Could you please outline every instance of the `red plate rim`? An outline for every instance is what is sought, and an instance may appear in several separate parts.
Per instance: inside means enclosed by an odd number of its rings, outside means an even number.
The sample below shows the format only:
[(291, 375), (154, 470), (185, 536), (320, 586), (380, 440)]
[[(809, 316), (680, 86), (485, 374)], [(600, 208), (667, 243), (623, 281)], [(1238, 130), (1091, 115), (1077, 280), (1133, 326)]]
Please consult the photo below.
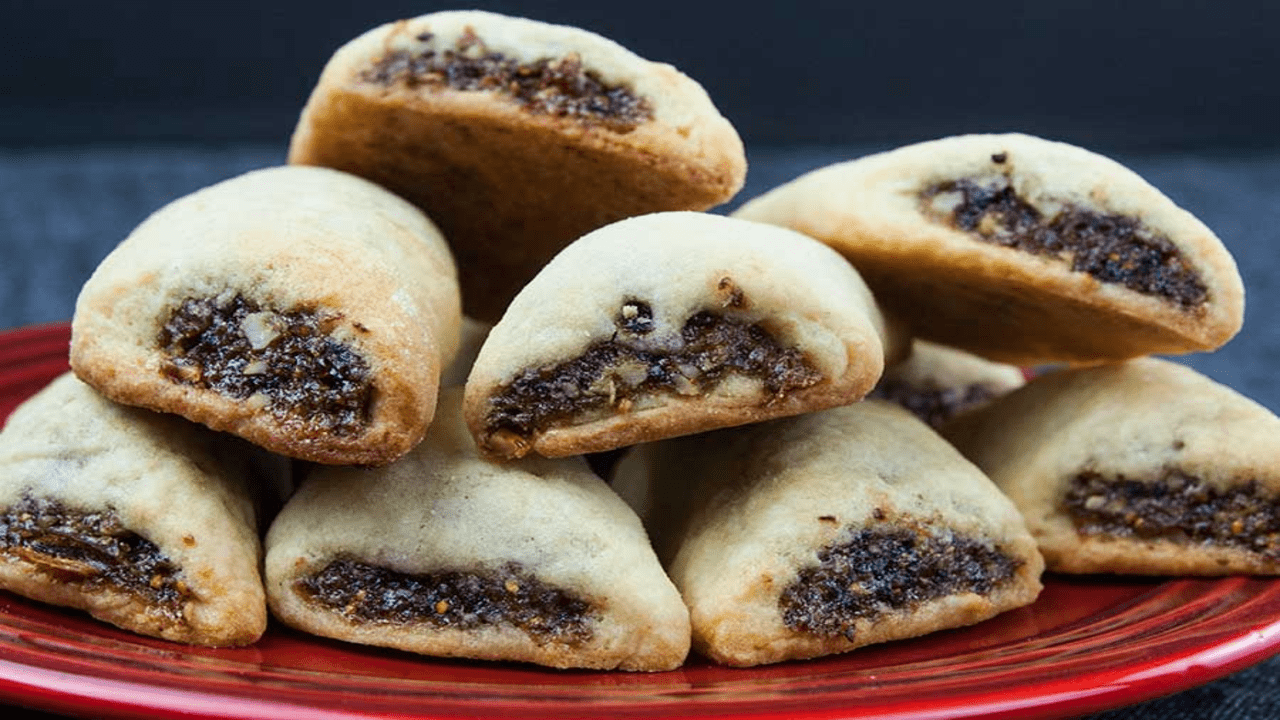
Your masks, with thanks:
[[(1108, 709), (1188, 689), (1262, 661), (1280, 651), (1280, 580), (1245, 577), (1202, 579), (1075, 578), (1047, 576), (1045, 592), (1035, 604), (972, 627), (869, 648), (830, 658), (743, 670), (716, 667), (698, 659), (672, 673), (644, 674), (556, 671), (524, 666), (434, 659), (309, 637), (274, 625), (258, 646), (212, 651), (131, 635), (72, 611), (49, 607), (0, 591), (0, 700), (43, 710), (100, 717), (335, 719), (339, 718), (550, 717), (705, 717), (835, 719), (1062, 717)], [(68, 324), (59, 323), (0, 331), (0, 417), (67, 368)]]

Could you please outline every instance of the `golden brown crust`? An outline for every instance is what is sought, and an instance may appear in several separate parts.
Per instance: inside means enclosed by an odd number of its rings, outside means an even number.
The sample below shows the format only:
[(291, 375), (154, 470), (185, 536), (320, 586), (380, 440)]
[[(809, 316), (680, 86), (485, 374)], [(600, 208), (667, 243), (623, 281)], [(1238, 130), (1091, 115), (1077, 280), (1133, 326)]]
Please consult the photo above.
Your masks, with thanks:
[[(639, 512), (670, 575), (690, 608), (695, 650), (723, 664), (745, 666), (820, 656), (978, 622), (1005, 610), (1031, 603), (1039, 592), (1043, 563), (1020, 515), (982, 473), (919, 421), (897, 406), (871, 400), (816, 413), (641, 446), (622, 459), (612, 485)], [(983, 593), (967, 585), (931, 596), (922, 583), (899, 592), (895, 608), (876, 608), (865, 614), (799, 605), (802, 622), (788, 622), (783, 598), (804, 573), (819, 566), (822, 550), (849, 544), (855, 554), (879, 537), (943, 538), (941, 547), (971, 543), (973, 564), (991, 563), (991, 577), (1000, 577)], [(859, 581), (866, 592), (878, 581), (900, 584), (904, 579), (878, 576)], [(812, 596), (801, 590), (795, 597), (825, 597), (836, 590), (832, 580)], [(888, 574), (894, 564), (866, 563)], [(904, 546), (897, 539), (884, 545), (899, 553)], [(905, 573), (924, 572), (923, 565), (913, 565)], [(928, 562), (926, 549), (918, 562)], [(943, 561), (954, 572), (956, 563)]]
[[(688, 399), (673, 397), (658, 407), (621, 414), (596, 423), (587, 432), (581, 427), (552, 428), (540, 434), (531, 448), (544, 457), (557, 457), (607, 451), (657, 439), (688, 435), (716, 428), (751, 424), (774, 418), (796, 415), (850, 403), (850, 394), (857, 395), (859, 391), (850, 392), (848, 387), (836, 387), (793, 395), (765, 405), (753, 404), (745, 398), (730, 399), (718, 406), (715, 398)], [(874, 384), (875, 376), (868, 367), (845, 379), (854, 388), (867, 388)]]
[[(631, 218), (594, 231), (565, 249), (527, 285), (489, 334), (466, 385), (466, 417), (481, 450), (499, 458), (518, 457), (530, 451), (550, 457), (607, 450), (635, 443), (810, 411), (860, 400), (879, 378), (894, 334), (855, 270), (836, 253), (809, 238), (776, 227), (701, 213), (671, 212)], [(606, 343), (624, 345), (617, 358), (601, 363), (598, 378), (571, 378), (569, 391), (523, 392), (513, 401), (506, 394), (528, 376), (570, 368)], [(519, 413), (552, 397), (582, 401), (578, 410), (511, 432), (502, 414)], [(699, 342), (691, 319), (701, 317), (769, 335), (764, 341), (750, 330), (730, 331), (698, 354), (665, 363), (641, 358), (677, 358)], [(777, 362), (759, 363), (756, 376), (734, 367), (725, 357), (743, 358), (756, 349)], [(627, 307), (648, 312), (643, 333), (624, 330)], [(645, 386), (654, 371), (666, 374), (666, 385)], [(778, 389), (771, 391), (772, 371), (782, 369)]]
[[(688, 613), (662, 570), (637, 517), (579, 458), (550, 460), (533, 458), (497, 466), (479, 457), (461, 417), (461, 388), (444, 389), (438, 416), (424, 441), (402, 460), (380, 469), (324, 468), (311, 475), (277, 518), (267, 536), (266, 572), (268, 601), (276, 616), (287, 624), (314, 634), (437, 656), (530, 662), (549, 666), (646, 671), (672, 670), (683, 664), (689, 648)], [(297, 583), (325, 569), (337, 557), (408, 575), (458, 572), (489, 576), (513, 564), (546, 587), (569, 593), (586, 604), (584, 637), (543, 639), (512, 622), (485, 620), (467, 628), (423, 621), (382, 622), (363, 620), (309, 599)]]
[[(458, 342), (460, 314), (455, 272), (446, 246), (431, 223), (408, 203), (360, 178), (321, 168), (282, 167), (252, 172), (185, 197), (156, 212), (102, 262), (80, 294), (72, 327), (71, 364), (77, 375), (113, 400), (180, 415), (287, 455), (322, 463), (383, 464), (404, 453), (420, 440), (432, 416), (440, 368), (451, 358)], [(235, 296), (260, 308), (269, 323), (296, 310), (323, 317), (324, 334), (366, 362), (371, 385), (366, 418), (350, 432), (336, 433), (298, 413), (274, 413), (262, 391), (241, 398), (180, 379), (160, 338), (168, 321), (187, 300), (209, 300), (230, 307)]]
[[(624, 49), (585, 31), (478, 12), (444, 12), (382, 26), (348, 43), (330, 61), (303, 112), (290, 147), (290, 163), (331, 166), (368, 178), (421, 206), (442, 229), (458, 260), (467, 314), (495, 323), (512, 297), (562, 246), (595, 228), (626, 217), (661, 210), (702, 210), (728, 200), (743, 184), (746, 166), (741, 140), (696, 83), (669, 66), (642, 60)], [(361, 76), (393, 47), (420, 48), (411, 38), (430, 31), (435, 45), (447, 44), (463, 25), (509, 54), (524, 53), (529, 61), (577, 52), (585, 66), (606, 68), (615, 83), (646, 93), (655, 110), (653, 118), (625, 132), (575, 118), (528, 112), (504, 94), (400, 84), (382, 85)]]
[[(1042, 376), (984, 408), (959, 418), (944, 428), (944, 435), (991, 477), (1020, 509), (1052, 570), (1075, 573), (1183, 574), (1280, 573), (1280, 561), (1272, 529), (1280, 520), (1280, 442), (1280, 419), (1262, 406), (1184, 366), (1145, 357), (1120, 364), (1060, 371)], [(1198, 520), (1188, 523), (1181, 520), (1183, 493), (1201, 507)], [(1213, 496), (1237, 498), (1206, 514)], [(1074, 495), (1075, 510), (1069, 509), (1068, 494)], [(1210, 533), (1193, 539), (1194, 532)]]
[[(25, 534), (13, 526), (0, 540), (0, 587), (40, 601), (82, 609), (97, 618), (134, 632), (177, 642), (214, 646), (235, 646), (255, 643), (267, 626), (266, 604), (259, 569), (261, 553), (252, 494), (255, 485), (287, 481), (288, 461), (176, 417), (111, 403), (67, 372), (14, 411), (0, 438), (0, 515), (40, 514), (67, 533), (57, 545), (71, 553), (47, 553), (38, 545), (10, 541)], [(119, 557), (138, 557), (156, 572), (147, 582), (154, 594), (129, 587), (139, 569), (117, 558), (115, 567), (92, 552), (76, 557), (76, 533), (96, 539), (99, 548), (115, 548)], [(154, 556), (135, 552), (145, 540), (164, 561), (153, 564)], [(97, 522), (75, 520), (86, 515), (98, 518)]]
[[(1127, 168), (1108, 159), (1075, 147), (1020, 134), (959, 136), (910, 146), (820, 169), (749, 202), (735, 215), (791, 227), (833, 245), (857, 266), (887, 311), (900, 313), (918, 336), (1015, 365), (1057, 360), (1087, 363), (1121, 360), (1151, 353), (1182, 353), (1217, 348), (1236, 334), (1243, 319), (1243, 287), (1232, 257), (1209, 229)], [(932, 188), (967, 179), (1006, 185), (1048, 218), (1061, 207), (1074, 207), (1103, 216), (1123, 216), (1167, 238), (1185, 266), (1193, 269), (1206, 288), (1207, 300), (1188, 309), (1157, 295), (1145, 294), (1073, 269), (1068, 261), (987, 242), (927, 213), (927, 196)]]

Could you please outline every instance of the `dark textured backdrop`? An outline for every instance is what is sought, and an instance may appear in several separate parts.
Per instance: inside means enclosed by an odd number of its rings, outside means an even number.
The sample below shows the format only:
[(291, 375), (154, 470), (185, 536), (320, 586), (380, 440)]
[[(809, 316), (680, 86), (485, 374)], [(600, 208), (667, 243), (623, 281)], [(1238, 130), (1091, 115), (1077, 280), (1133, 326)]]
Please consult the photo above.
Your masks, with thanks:
[[(1014, 128), (1095, 147), (1116, 149), (1199, 148), (1209, 145), (1274, 146), (1280, 105), (1279, 3), (1256, 0), (1109, 2), (993, 0), (986, 2), (769, 2), (699, 3), (688, 0), (527, 2), (484, 0), (467, 5), (585, 27), (611, 37), (646, 57), (673, 63), (703, 84), (750, 145), (901, 142), (966, 131)], [(91, 141), (275, 141), (287, 134), (324, 61), (341, 43), (378, 23), (455, 6), (427, 0), (219, 0), (201, 3), (165, 0), (1, 0), (0, 146)]]

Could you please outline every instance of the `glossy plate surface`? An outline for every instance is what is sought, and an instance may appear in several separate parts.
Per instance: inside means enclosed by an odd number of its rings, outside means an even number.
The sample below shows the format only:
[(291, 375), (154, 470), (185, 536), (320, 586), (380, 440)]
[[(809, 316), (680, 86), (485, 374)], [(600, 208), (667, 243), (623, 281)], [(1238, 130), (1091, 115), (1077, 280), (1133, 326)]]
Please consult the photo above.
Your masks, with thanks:
[[(1163, 580), (1049, 577), (1037, 603), (972, 627), (859, 650), (843, 656), (746, 670), (723, 669), (695, 659), (679, 671), (651, 674), (550, 671), (528, 666), (445, 661), (309, 637), (274, 624), (260, 642), (249, 648), (222, 650), (192, 648), (133, 635), (74, 612), (46, 606), (0, 591), (0, 702), (97, 717), (223, 718), (486, 717), (650, 717), (829, 718), (1062, 717), (1124, 705), (1192, 687), (1260, 661), (1280, 651), (1280, 580), (1245, 578)], [(67, 326), (51, 325), (0, 332), (0, 418), (66, 368)]]

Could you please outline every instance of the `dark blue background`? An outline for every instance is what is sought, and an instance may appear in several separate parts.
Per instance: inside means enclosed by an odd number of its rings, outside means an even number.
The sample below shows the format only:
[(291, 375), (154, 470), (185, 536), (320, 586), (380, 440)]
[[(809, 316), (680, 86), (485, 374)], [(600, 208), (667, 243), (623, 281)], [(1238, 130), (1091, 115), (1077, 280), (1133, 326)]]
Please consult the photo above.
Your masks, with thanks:
[[(585, 27), (617, 40), (645, 57), (672, 63), (702, 83), (750, 145), (897, 143), (968, 131), (1014, 128), (1104, 150), (1276, 146), (1280, 102), (1280, 54), (1277, 50), (1280, 4), (1260, 1), (1073, 2), (1069, 0), (962, 2), (770, 2), (700, 3), (687, 0), (632, 2), (565, 0), (558, 2), (476, 2), (476, 7)], [(5, 0), (0, 25), (0, 146), (108, 141), (278, 141), (286, 136), (324, 61), (342, 42), (382, 22), (455, 6), (436, 2), (300, 0), (129, 1)]]

